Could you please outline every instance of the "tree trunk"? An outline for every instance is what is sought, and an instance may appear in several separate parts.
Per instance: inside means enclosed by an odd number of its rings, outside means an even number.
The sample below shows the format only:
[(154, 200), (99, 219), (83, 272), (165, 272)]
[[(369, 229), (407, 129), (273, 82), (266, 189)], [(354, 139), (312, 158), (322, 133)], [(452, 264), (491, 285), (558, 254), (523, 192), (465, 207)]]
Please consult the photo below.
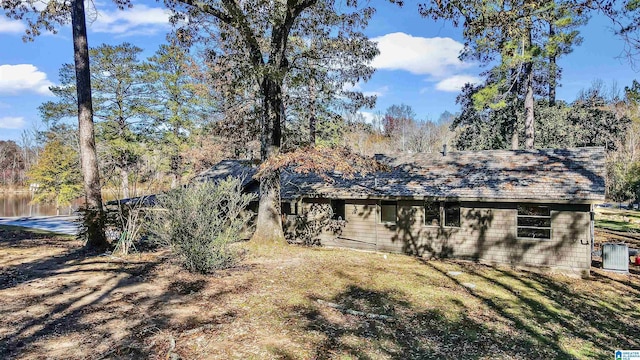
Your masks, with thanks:
[(556, 57), (552, 55), (549, 59), (550, 64), (549, 85), (549, 106), (553, 107), (556, 103), (556, 99), (557, 77), (557, 72)]
[(265, 175), (260, 180), (260, 192), (259, 205), (256, 226), (256, 230), (251, 241), (270, 243), (283, 243), (285, 242), (280, 213), (280, 172), (276, 171)]
[(518, 150), (519, 148), (519, 140), (517, 124), (517, 116), (514, 116), (514, 118), (512, 128), (511, 145), (511, 149), (514, 150)]
[(530, 62), (528, 65), (525, 65), (526, 81), (526, 92), (524, 105), (525, 107), (525, 147), (528, 149), (534, 149), (535, 126), (534, 107), (533, 84), (533, 73), (531, 67), (532, 67)]
[[(251, 240), (257, 242), (278, 243), (282, 244), (286, 243), (284, 236), (280, 214), (280, 171), (274, 171), (264, 175), (260, 180), (260, 186), (259, 205), (255, 232)], [(263, 114), (261, 118), (261, 161), (265, 161), (269, 158), (278, 154), (281, 146), (281, 121), (283, 117), (282, 87), (271, 79), (265, 78), (262, 83), (261, 89), (263, 98)]]
[(171, 186), (170, 184), (171, 189), (174, 189), (178, 187), (180, 183), (180, 177), (177, 173), (173, 173), (172, 175), (172, 179)]
[[(511, 131), (511, 150), (518, 150), (519, 148), (518, 120), (518, 116), (516, 115), (515, 111), (512, 112)], [(516, 69), (511, 69), (511, 76), (510, 78), (513, 83), (511, 89), (509, 97), (510, 97), (510, 102), (516, 103), (518, 100), (518, 95), (520, 92), (520, 80), (517, 73)]]
[[(549, 82), (548, 86), (549, 86), (548, 92), (549, 100), (549, 107), (555, 106), (556, 100), (557, 75), (556, 53), (555, 52), (549, 54)], [(549, 25), (549, 38), (553, 38), (555, 35), (555, 31), (554, 27), (551, 22)]]
[(405, 142), (405, 128), (406, 122), (404, 118), (402, 118), (402, 152), (404, 152), (406, 151)]
[(310, 145), (315, 147), (316, 141), (316, 98), (315, 83), (312, 78), (309, 83), (310, 99), (310, 112), (309, 127)]
[[(173, 129), (174, 141), (173, 145), (171, 145), (175, 148), (171, 150), (173, 154), (171, 155), (170, 160), (170, 170), (172, 178), (171, 187), (172, 189), (178, 187), (180, 183), (181, 175), (182, 164), (183, 160), (180, 154), (180, 146), (177, 139), (180, 139), (180, 125), (175, 125)], [(176, 116), (180, 116), (180, 114), (176, 114)], [(175, 101), (178, 102), (178, 100)]]
[(129, 173), (124, 166), (122, 167), (120, 171), (121, 179), (121, 185), (123, 198), (126, 199), (130, 198), (129, 174)]
[(316, 118), (314, 114), (313, 113), (310, 117), (310, 125), (309, 129), (310, 133), (310, 144), (311, 146), (315, 146), (316, 142)]
[[(524, 75), (526, 92), (524, 104), (525, 108), (525, 147), (528, 149), (533, 149), (534, 147), (535, 126), (534, 111), (533, 77), (533, 62), (529, 59), (524, 65)], [(529, 26), (527, 33), (526, 43), (525, 47), (526, 51), (530, 50), (532, 40), (531, 37), (531, 29)]]
[(84, 4), (83, 0), (72, 0), (72, 24), (78, 105), (78, 118), (81, 165), (84, 183), (86, 213), (84, 221), (87, 228), (86, 247), (100, 250), (109, 246), (104, 231), (104, 212), (101, 194), (101, 190), (95, 141), (92, 104), (89, 59)]

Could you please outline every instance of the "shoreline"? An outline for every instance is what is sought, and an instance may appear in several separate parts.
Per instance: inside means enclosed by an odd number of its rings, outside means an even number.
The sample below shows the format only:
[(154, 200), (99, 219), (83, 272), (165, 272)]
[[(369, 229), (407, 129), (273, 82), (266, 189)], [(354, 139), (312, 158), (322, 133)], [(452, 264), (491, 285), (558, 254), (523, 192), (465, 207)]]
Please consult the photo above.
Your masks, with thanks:
[(77, 216), (59, 215), (61, 216), (35, 216), (31, 217), (27, 216), (17, 217), (0, 217), (0, 225), (9, 225), (35, 229), (70, 235), (77, 235), (79, 231), (79, 217)]
[(30, 190), (28, 188), (20, 189), (6, 189), (0, 188), (0, 194), (7, 194), (11, 195), (12, 194), (21, 194), (19, 195), (26, 194), (30, 194)]

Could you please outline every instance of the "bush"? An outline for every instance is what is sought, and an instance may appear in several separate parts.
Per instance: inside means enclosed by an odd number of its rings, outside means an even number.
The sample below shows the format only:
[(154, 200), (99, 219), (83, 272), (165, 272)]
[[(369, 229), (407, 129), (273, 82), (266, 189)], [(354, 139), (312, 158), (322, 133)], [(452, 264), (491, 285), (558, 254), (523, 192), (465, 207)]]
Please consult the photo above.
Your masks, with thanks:
[(145, 201), (145, 197), (140, 197), (139, 199), (128, 203), (119, 203), (116, 205), (107, 206), (106, 211), (106, 222), (105, 230), (107, 237), (113, 246), (113, 254), (127, 255), (131, 251), (136, 249), (136, 244), (139, 244), (143, 237)]
[(310, 246), (316, 246), (321, 245), (320, 236), (324, 233), (330, 233), (336, 236), (341, 235), (346, 222), (342, 220), (333, 219), (334, 215), (332, 208), (329, 204), (312, 204), (308, 210), (303, 215), (289, 216), (285, 225), (286, 226), (285, 237), (289, 243), (297, 243)]
[(237, 178), (230, 177), (225, 180), (214, 183), (203, 183), (184, 188), (174, 190), (167, 194), (158, 198), (157, 207), (152, 211), (150, 225), (150, 234), (155, 240), (172, 247), (180, 257), (185, 268), (193, 272), (207, 273), (231, 266), (237, 258), (237, 254), (229, 246), (232, 242), (239, 241), (241, 232), (251, 217), (251, 213), (245, 210), (255, 197), (253, 194), (242, 194), (242, 181)]

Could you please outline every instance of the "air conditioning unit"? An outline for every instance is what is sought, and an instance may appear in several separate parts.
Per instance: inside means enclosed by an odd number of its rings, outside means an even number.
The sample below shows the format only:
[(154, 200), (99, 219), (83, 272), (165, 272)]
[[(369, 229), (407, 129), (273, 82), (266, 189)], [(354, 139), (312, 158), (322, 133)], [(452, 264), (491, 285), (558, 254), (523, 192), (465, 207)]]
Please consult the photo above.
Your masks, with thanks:
[(629, 250), (627, 244), (619, 243), (604, 243), (602, 246), (602, 257), (603, 269), (608, 270), (628, 273), (629, 269)]

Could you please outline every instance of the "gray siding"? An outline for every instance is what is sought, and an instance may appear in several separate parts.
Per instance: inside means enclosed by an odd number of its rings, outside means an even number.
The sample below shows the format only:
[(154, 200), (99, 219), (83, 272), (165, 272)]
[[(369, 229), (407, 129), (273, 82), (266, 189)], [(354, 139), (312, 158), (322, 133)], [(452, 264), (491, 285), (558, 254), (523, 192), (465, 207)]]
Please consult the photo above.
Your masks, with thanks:
[[(591, 261), (590, 252), (589, 205), (550, 205), (552, 227), (551, 240), (539, 240), (521, 239), (516, 237), (517, 203), (461, 202), (460, 218), (460, 227), (424, 226), (424, 201), (398, 201), (398, 221), (394, 224), (383, 224), (379, 222), (377, 200), (346, 200), (346, 221), (339, 233), (321, 233), (320, 240), (321, 245), (403, 253), (428, 257), (455, 257), (487, 262), (531, 266), (540, 266), (565, 269), (589, 270)], [(327, 199), (305, 199), (302, 209), (308, 208), (313, 203), (328, 203)]]

